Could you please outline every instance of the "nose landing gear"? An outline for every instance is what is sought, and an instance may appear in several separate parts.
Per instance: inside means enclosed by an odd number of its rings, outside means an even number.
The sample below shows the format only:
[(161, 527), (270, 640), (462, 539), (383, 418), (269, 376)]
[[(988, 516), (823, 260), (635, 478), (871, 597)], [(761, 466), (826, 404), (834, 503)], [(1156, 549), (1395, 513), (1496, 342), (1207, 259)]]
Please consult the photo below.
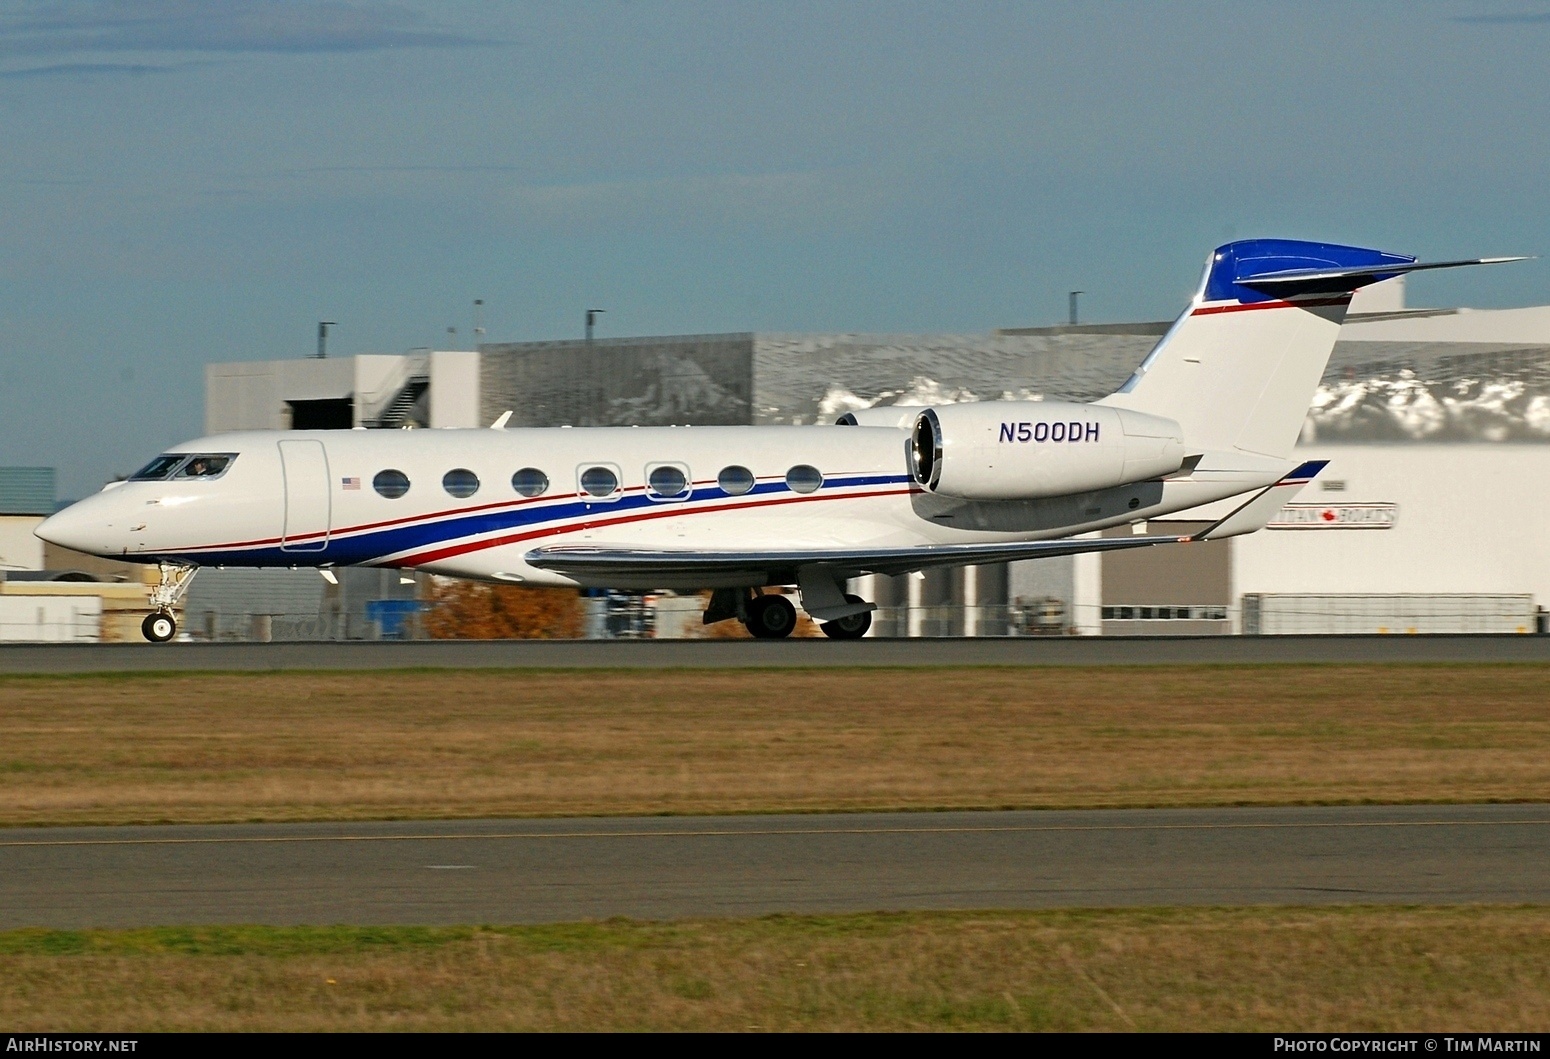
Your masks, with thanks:
[(177, 631), (177, 624), (172, 612), (185, 593), (198, 570), (197, 566), (161, 561), (159, 565), (161, 578), (159, 584), (151, 591), (149, 601), (153, 612), (142, 622), (142, 631), (147, 640), (154, 643), (162, 643), (171, 640)]
[(164, 612), (158, 612), (147, 616), (142, 623), (142, 632), (147, 640), (154, 643), (161, 643), (169, 641), (175, 635), (177, 627), (175, 620), (171, 614)]

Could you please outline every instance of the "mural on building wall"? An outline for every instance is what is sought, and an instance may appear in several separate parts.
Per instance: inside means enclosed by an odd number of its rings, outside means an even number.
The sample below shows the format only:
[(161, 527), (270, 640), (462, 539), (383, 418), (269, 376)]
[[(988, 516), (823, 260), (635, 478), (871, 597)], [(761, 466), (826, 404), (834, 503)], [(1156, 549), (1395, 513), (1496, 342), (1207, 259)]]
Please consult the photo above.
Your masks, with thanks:
[(1550, 347), (1496, 346), (1457, 343), (1416, 345), (1366, 342), (1339, 344), (1315, 398), (1303, 436), (1304, 442), (1541, 442), (1550, 440)]
[[(486, 420), (513, 409), (512, 426), (797, 423), (831, 422), (846, 411), (882, 405), (914, 405), (983, 400), (1095, 400), (1117, 389), (1157, 342), (1155, 334), (1042, 334), (970, 335), (744, 334), (629, 339), (606, 342), (523, 343), (483, 346), (481, 403)], [(1306, 442), (1550, 442), (1550, 346), (1344, 341), (1338, 343), (1310, 410), (1302, 439)]]
[(755, 422), (830, 422), (845, 411), (879, 405), (998, 399), (1033, 399), (1041, 395), (1091, 401), (1113, 391), (1156, 343), (1156, 335), (1090, 335), (1086, 334), (976, 335), (760, 334), (754, 336)]
[(510, 426), (736, 425), (749, 422), (752, 396), (751, 334), (624, 339), (611, 341), (491, 344), (481, 347), (481, 410), (488, 421), (509, 409), (514, 413)]

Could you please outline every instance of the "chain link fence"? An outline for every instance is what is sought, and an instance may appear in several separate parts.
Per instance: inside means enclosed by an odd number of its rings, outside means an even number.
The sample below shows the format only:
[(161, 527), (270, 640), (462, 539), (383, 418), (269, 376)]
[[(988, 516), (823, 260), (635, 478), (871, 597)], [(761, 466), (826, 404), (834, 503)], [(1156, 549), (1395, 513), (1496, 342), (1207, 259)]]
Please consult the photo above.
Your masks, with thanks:
[[(1187, 635), (1240, 633), (1247, 635), (1547, 634), (1550, 618), (1528, 594), (1428, 595), (1246, 595), (1235, 607), (1223, 605), (1109, 605), (1074, 608), (1057, 598), (1020, 599), (1003, 605), (881, 606), (872, 613), (872, 637), (1043, 637), (1077, 635)], [(295, 642), (429, 639), (432, 629), (449, 638), (479, 638), (437, 622), (440, 604), (429, 599), (370, 600), (361, 609), (312, 611), (187, 609), (179, 615), (179, 640), (195, 642)], [(572, 598), (578, 615), (567, 634), (592, 639), (692, 639), (738, 637), (746, 634), (733, 621), (707, 626), (700, 621), (706, 600), (700, 596), (606, 592)], [(116, 615), (125, 626), (108, 636), (104, 613), (89, 607), (72, 607), (70, 598), (40, 602), (22, 596), (0, 608), (0, 642), (60, 642), (135, 641), (141, 613)], [(816, 624), (804, 619), (795, 635), (822, 635)]]

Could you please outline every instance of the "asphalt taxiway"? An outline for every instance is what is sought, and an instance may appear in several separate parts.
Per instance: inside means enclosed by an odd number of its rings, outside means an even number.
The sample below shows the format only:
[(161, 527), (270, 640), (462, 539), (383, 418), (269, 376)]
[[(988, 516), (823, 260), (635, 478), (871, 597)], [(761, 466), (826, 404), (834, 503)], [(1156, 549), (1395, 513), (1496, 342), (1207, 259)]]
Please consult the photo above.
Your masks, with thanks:
[(230, 924), (424, 924), (549, 922), (624, 916), (646, 919), (874, 910), (1367, 903), (1371, 904), (1550, 903), (1550, 805), (1304, 807), (504, 820), (338, 824), (16, 829), (0, 831), (0, 928)]
[(1461, 663), (1550, 662), (1550, 635), (1369, 635), (1361, 636), (1055, 637), (750, 641), (533, 641), (462, 641), (110, 644), (0, 644), (0, 673), (57, 674), (168, 671), (386, 670), (412, 668), (639, 668), (999, 666), (1207, 664)]

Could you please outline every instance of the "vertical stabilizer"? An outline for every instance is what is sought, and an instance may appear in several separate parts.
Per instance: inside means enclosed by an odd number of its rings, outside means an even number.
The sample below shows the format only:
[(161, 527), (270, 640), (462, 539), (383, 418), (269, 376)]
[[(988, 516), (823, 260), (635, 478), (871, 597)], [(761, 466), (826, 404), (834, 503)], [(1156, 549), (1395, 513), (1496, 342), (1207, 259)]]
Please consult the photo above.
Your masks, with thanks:
[(1120, 391), (1100, 402), (1175, 419), (1182, 427), (1186, 447), (1193, 452), (1234, 450), (1280, 459), (1290, 455), (1356, 288), (1413, 270), (1415, 258), (1363, 248), (1286, 240), (1250, 240), (1227, 244), (1213, 251), (1193, 301)]

